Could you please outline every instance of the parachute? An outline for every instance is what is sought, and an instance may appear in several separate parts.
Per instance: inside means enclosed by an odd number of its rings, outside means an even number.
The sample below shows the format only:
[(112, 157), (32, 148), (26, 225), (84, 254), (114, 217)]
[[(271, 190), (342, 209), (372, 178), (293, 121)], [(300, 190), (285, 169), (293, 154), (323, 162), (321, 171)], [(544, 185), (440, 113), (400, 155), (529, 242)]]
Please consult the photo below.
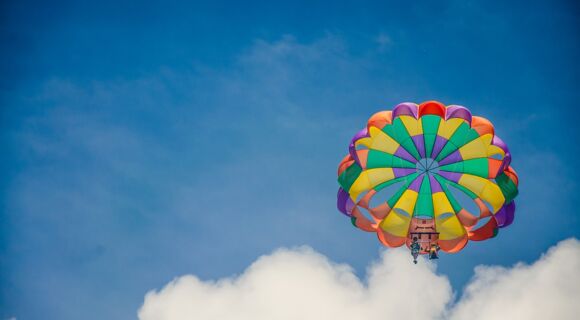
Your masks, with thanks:
[(514, 220), (515, 204), (514, 200), (518, 192), (518, 177), (511, 165), (511, 155), (507, 146), (495, 133), (492, 123), (485, 118), (473, 116), (466, 107), (455, 105), (446, 106), (436, 101), (428, 101), (419, 105), (412, 103), (401, 103), (391, 111), (382, 111), (375, 114), (369, 119), (366, 127), (354, 136), (349, 146), (349, 154), (339, 163), (337, 206), (340, 211), (349, 217), (354, 226), (368, 232), (375, 232), (380, 242), (387, 247), (398, 247), (404, 245), (416, 247), (418, 242), (420, 254), (432, 254), (435, 247), (445, 252), (454, 253), (463, 249), (469, 241), (482, 241), (496, 236), (499, 229), (509, 226)]

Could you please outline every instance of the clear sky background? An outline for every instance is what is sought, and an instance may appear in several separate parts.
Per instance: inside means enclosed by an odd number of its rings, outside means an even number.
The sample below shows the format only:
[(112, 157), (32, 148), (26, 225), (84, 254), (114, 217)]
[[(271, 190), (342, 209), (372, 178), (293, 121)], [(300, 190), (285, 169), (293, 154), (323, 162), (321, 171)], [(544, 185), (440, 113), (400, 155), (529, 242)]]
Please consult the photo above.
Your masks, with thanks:
[(487, 242), (471, 243), (459, 255), (442, 254), (437, 271), (448, 278), (455, 292), (460, 293), (478, 264), (510, 266), (520, 261), (531, 263), (560, 240), (579, 236), (578, 188), (580, 72), (579, 7), (575, 1), (408, 1), (260, 2), (132, 1), (81, 1), (59, 2), (3, 1), (0, 8), (0, 123), (3, 152), (1, 157), (0, 270), (0, 319), (133, 319), (149, 290), (160, 288), (179, 275), (194, 274), (205, 281), (239, 274), (258, 257), (281, 247), (310, 246), (333, 261), (350, 265), (363, 278), (366, 266), (380, 258), (381, 246), (374, 236), (355, 229), (335, 208), (337, 164), (347, 152), (348, 143), (370, 115), (405, 101), (439, 100), (445, 104), (460, 104), (495, 123), (497, 134), (509, 145), (521, 184), (515, 223)]

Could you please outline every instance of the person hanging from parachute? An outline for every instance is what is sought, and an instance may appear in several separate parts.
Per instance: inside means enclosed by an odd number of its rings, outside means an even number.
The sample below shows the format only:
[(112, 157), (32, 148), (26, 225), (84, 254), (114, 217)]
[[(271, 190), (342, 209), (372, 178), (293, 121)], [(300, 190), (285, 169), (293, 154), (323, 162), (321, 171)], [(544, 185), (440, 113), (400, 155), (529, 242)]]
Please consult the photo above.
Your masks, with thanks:
[(411, 253), (413, 257), (413, 260), (414, 264), (417, 264), (417, 258), (419, 254), (421, 248), (418, 242), (418, 241), (417, 237), (414, 237), (412, 242), (410, 245)]
[(440, 249), (440, 247), (435, 243), (433, 243), (429, 249), (429, 260), (438, 259), (438, 252)]
[[(500, 229), (508, 226), (513, 222), (515, 210), (514, 200), (518, 192), (518, 177), (511, 165), (511, 155), (507, 146), (496, 134), (492, 123), (485, 118), (473, 116), (466, 107), (455, 105), (446, 106), (437, 101), (428, 101), (419, 105), (412, 103), (401, 103), (390, 111), (382, 111), (375, 114), (368, 120), (366, 127), (355, 135), (349, 145), (349, 152), (339, 164), (337, 206), (340, 211), (349, 217), (354, 226), (365, 231), (376, 233), (380, 242), (387, 247), (392, 248), (405, 245), (410, 249), (415, 264), (419, 255), (426, 255), (431, 259), (438, 259), (440, 250), (447, 253), (456, 253), (462, 250), (469, 241), (481, 241), (495, 237)], [(477, 210), (468, 210), (468, 202), (472, 202)]]

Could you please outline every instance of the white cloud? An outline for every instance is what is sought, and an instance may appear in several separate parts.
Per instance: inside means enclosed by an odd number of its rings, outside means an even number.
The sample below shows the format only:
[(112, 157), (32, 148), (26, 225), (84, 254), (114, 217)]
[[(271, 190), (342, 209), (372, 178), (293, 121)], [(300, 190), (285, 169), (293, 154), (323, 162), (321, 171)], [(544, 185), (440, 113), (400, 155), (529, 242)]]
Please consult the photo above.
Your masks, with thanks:
[(449, 281), (445, 276), (436, 274), (435, 265), (423, 260), (417, 265), (410, 264), (410, 255), (404, 250), (390, 250), (383, 252), (381, 260), (369, 267), (367, 281), (360, 280), (348, 265), (332, 263), (324, 256), (306, 247), (295, 249), (280, 249), (270, 255), (261, 257), (239, 276), (215, 281), (203, 281), (192, 275), (177, 278), (159, 291), (152, 291), (147, 294), (138, 316), (142, 320), (218, 319), (222, 320), (299, 319), (407, 319), (573, 319), (580, 311), (580, 305), (574, 302), (580, 298), (580, 242), (574, 238), (560, 243), (532, 265), (519, 264), (511, 268), (481, 266), (475, 269), (475, 276), (466, 289), (464, 295), (455, 304), (451, 304), (453, 295)]
[(464, 296), (452, 310), (452, 319), (470, 319), (474, 320), (493, 319), (577, 319), (580, 315), (580, 256), (580, 242), (575, 239), (569, 239), (550, 249), (545, 255), (532, 265), (519, 264), (511, 268), (488, 266), (480, 266), (475, 269), (475, 276), (466, 288)]
[[(369, 268), (368, 287), (358, 279), (349, 266), (333, 264), (324, 256), (306, 247), (293, 250), (281, 249), (268, 256), (261, 257), (239, 277), (211, 282), (204, 282), (193, 276), (186, 276), (176, 279), (159, 292), (149, 292), (139, 315), (141, 320), (166, 319), (254, 319), (368, 319), (379, 314), (384, 317), (397, 316), (406, 319), (426, 319), (432, 314), (441, 314), (444, 305), (451, 299), (451, 287), (444, 277), (436, 275), (431, 264), (423, 263), (416, 265), (409, 264), (409, 255), (400, 250), (388, 251), (384, 253), (380, 262)], [(421, 308), (400, 307), (421, 303)], [(419, 283), (429, 283), (420, 287)]]

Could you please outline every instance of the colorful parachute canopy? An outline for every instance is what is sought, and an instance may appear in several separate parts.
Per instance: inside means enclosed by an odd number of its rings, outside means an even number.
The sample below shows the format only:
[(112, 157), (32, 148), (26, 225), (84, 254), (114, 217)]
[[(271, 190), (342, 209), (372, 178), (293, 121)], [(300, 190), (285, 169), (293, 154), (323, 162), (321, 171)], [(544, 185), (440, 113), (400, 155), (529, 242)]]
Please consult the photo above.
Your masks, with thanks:
[[(514, 200), (517, 194), (518, 176), (510, 165), (511, 156), (506, 144), (495, 134), (493, 125), (486, 119), (472, 115), (467, 108), (455, 105), (446, 106), (434, 100), (418, 105), (411, 103), (398, 104), (392, 111), (378, 112), (368, 120), (367, 127), (355, 135), (349, 146), (349, 153), (340, 163), (338, 169), (338, 181), (340, 185), (337, 198), (338, 209), (351, 218), (353, 225), (365, 231), (376, 232), (380, 241), (387, 247), (409, 246), (414, 237), (418, 237), (420, 243), (437, 244), (445, 252), (458, 252), (471, 240), (479, 241), (494, 237), (500, 228), (510, 225), (514, 218), (515, 205)], [(426, 247), (422, 246), (422, 253), (426, 253)]]

